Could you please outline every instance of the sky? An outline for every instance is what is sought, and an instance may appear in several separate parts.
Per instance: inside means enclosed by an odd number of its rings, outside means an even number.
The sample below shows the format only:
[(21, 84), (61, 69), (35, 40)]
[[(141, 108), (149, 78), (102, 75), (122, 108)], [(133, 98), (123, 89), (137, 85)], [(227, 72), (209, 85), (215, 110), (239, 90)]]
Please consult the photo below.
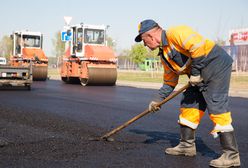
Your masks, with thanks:
[(58, 31), (63, 30), (64, 23), (64, 16), (72, 16), (71, 24), (76, 24), (80, 23), (100, 25), (111, 25), (107, 33), (116, 43), (118, 52), (125, 49), (131, 49), (131, 46), (135, 44), (134, 39), (138, 32), (138, 24), (145, 19), (153, 19), (162, 27), (166, 30), (168, 27), (179, 25), (186, 25), (190, 26), (205, 37), (214, 40), (218, 38), (224, 40), (228, 40), (228, 33), (230, 29), (244, 28), (248, 28), (248, 0), (160, 0), (87, 0), (14, 0), (9, 0), (1, 3), (0, 18), (1, 23), (0, 30), (0, 39), (6, 35), (10, 35), (13, 31), (20, 30), (41, 31), (44, 35), (44, 41), (43, 48), (47, 56), (54, 56), (52, 41)]

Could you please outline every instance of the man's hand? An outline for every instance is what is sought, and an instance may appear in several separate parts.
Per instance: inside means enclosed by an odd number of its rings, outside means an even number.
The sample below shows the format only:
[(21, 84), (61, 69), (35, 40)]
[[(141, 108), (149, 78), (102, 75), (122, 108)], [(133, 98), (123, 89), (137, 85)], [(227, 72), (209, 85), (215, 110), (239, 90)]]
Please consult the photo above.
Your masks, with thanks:
[(154, 101), (151, 101), (149, 104), (149, 111), (155, 112), (161, 109), (159, 108), (161, 107), (157, 106), (158, 102)]
[(190, 82), (192, 86), (196, 86), (198, 84), (203, 81), (203, 80), (200, 75), (196, 76), (191, 75), (190, 78), (189, 82)]

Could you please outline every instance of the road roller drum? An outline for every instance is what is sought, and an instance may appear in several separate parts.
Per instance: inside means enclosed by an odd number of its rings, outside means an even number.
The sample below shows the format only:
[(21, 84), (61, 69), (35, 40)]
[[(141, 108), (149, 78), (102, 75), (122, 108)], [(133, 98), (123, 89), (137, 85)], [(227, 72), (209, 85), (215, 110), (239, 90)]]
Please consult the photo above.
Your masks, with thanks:
[(34, 65), (32, 69), (33, 79), (33, 80), (38, 81), (45, 81), (47, 78), (48, 71), (48, 67), (46, 66), (38, 66)]
[(115, 85), (117, 77), (117, 69), (115, 68), (108, 68), (88, 67), (88, 78), (82, 78), (80, 79), (81, 85), (85, 86), (88, 85)]

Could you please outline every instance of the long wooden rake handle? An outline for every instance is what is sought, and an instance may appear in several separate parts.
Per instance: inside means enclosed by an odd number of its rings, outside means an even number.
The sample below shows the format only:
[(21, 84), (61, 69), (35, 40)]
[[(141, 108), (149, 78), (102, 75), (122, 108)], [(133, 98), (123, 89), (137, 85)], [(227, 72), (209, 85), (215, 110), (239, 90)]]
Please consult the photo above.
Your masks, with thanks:
[[(147, 109), (138, 115), (129, 120), (123, 124), (117, 127), (111, 131), (100, 137), (100, 139), (106, 139), (114, 134), (115, 134), (129, 125), (142, 117), (152, 112), (153, 111), (149, 111), (149, 109)], [(175, 97), (179, 94), (181, 93), (190, 86), (190, 83), (187, 83), (187, 84), (178, 90), (174, 92), (173, 92), (167, 97), (163, 100), (157, 104), (157, 106), (161, 106), (170, 100)]]

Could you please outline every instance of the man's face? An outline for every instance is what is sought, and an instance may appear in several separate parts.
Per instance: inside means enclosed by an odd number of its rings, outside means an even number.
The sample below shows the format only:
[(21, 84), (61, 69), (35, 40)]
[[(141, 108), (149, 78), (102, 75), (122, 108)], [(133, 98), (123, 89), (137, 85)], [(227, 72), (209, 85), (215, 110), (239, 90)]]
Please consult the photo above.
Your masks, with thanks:
[(144, 45), (145, 46), (146, 46), (150, 48), (151, 50), (155, 50), (157, 47), (157, 43), (154, 37), (155, 36), (152, 36), (149, 32), (145, 32), (147, 33), (143, 33), (141, 36), (142, 41), (143, 39)]

